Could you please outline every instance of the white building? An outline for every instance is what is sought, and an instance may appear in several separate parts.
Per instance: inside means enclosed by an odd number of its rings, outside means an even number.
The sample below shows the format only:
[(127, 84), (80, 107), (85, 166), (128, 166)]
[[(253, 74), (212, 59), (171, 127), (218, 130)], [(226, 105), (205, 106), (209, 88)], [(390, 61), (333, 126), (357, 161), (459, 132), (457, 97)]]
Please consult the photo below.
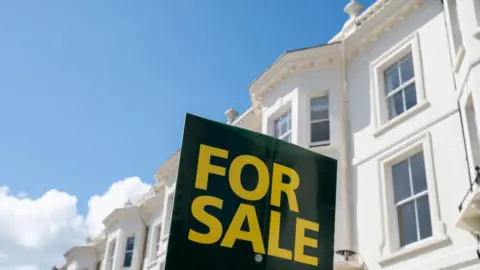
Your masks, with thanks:
[[(344, 9), (351, 16), (342, 29), (328, 44), (286, 52), (249, 86), (252, 107), (238, 117), (233, 110), (226, 111), (230, 124), (272, 135), (339, 160), (337, 216), (335, 243), (337, 251), (349, 250), (357, 253), (345, 261), (348, 252), (339, 252), (334, 261), (337, 269), (420, 269), (480, 269), (477, 237), (480, 233), (480, 190), (473, 184), (477, 176), (475, 165), (480, 163), (479, 131), (475, 122), (480, 114), (480, 90), (480, 0), (379, 0), (365, 10), (353, 0)], [(163, 269), (178, 159), (177, 152), (157, 171), (157, 185), (137, 204), (113, 211), (104, 221), (106, 228), (104, 234), (82, 246), (72, 248), (65, 255), (67, 262), (63, 269), (74, 270)]]

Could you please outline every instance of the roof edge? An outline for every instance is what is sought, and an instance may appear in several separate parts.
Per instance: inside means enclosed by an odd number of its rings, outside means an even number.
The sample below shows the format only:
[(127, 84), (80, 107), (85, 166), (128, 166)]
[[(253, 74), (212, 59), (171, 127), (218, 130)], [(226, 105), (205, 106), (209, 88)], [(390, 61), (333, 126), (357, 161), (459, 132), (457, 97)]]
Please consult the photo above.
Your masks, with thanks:
[(286, 51), (282, 54), (268, 67), (248, 85), (249, 88), (262, 78), (266, 73), (270, 70), (287, 55), (298, 52), (313, 49), (330, 46), (338, 44), (342, 42), (343, 41), (334, 41), (336, 42), (325, 43), (308, 47), (305, 47), (297, 49), (288, 50)]

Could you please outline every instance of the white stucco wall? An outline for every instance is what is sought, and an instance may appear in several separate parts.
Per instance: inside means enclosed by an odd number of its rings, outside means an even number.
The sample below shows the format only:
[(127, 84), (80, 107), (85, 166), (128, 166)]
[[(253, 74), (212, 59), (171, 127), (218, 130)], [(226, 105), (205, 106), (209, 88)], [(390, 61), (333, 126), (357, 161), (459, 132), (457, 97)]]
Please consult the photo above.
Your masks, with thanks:
[[(115, 270), (126, 269), (123, 266), (126, 247), (126, 238), (134, 236), (135, 238), (132, 262), (130, 269), (139, 269), (143, 260), (143, 253), (145, 234), (145, 226), (142, 220), (137, 216), (131, 218), (122, 220), (114, 224), (111, 228), (106, 228), (108, 229), (107, 236), (107, 249), (104, 256), (104, 260), (106, 263), (107, 259), (109, 246), (112, 241), (116, 241), (115, 254), (115, 258), (112, 269)], [(103, 268), (105, 268), (108, 266), (105, 262)]]
[(262, 132), (273, 136), (273, 122), (277, 118), (284, 112), (291, 108), (292, 114), (292, 142), (306, 148), (310, 148), (310, 99), (313, 97), (329, 95), (330, 131), (330, 145), (325, 147), (315, 147), (315, 151), (336, 159), (338, 159), (338, 154), (340, 123), (339, 95), (340, 87), (340, 67), (328, 67), (314, 70), (304, 71), (293, 75), (287, 79), (284, 83), (280, 84), (265, 95), (262, 107)]
[[(369, 269), (437, 269), (451, 267), (447, 269), (464, 269), (477, 261), (475, 254), (476, 241), (471, 235), (454, 227), (459, 215), (457, 207), (468, 188), (468, 172), (459, 115), (457, 111), (456, 94), (454, 89), (453, 72), (449, 57), (448, 43), (442, 6), (439, 1), (422, 8), (385, 34), (371, 47), (352, 61), (348, 67), (348, 84), (353, 169), (352, 181), (354, 198), (358, 250), (366, 262)], [(395, 257), (398, 253), (395, 248), (390, 248), (389, 238), (394, 238), (388, 230), (388, 220), (392, 218), (392, 209), (386, 207), (386, 202), (392, 198), (384, 195), (390, 183), (381, 173), (382, 161), (409, 147), (409, 142), (415, 143), (415, 136), (423, 136), (429, 142), (431, 151), (423, 152), (431, 161), (431, 172), (426, 172), (433, 184), (428, 186), (437, 195), (430, 199), (431, 212), (438, 212), (438, 221), (433, 219), (434, 235), (431, 242), (427, 241), (422, 249), (412, 248), (411, 252), (400, 257)], [(379, 106), (373, 90), (375, 81), (372, 77), (372, 64), (398, 44), (415, 34), (420, 48), (421, 66), (425, 99), (428, 104), (403, 122), (380, 134), (375, 133), (381, 125), (375, 125), (375, 106)], [(392, 259), (379, 265), (381, 261), (388, 258)]]

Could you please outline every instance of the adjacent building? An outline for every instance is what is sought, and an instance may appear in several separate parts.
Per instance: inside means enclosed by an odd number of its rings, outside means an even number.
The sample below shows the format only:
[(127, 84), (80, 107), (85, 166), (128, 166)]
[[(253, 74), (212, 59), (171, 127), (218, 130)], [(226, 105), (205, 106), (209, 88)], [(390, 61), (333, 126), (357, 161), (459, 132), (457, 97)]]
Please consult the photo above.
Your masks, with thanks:
[[(477, 253), (480, 231), (480, 192), (476, 167), (480, 162), (479, 130), (475, 120), (480, 118), (480, 6), (480, 0), (379, 0), (365, 10), (357, 1), (351, 0), (344, 9), (350, 17), (340, 32), (327, 44), (286, 52), (250, 85), (251, 108), (239, 116), (232, 108), (226, 112), (229, 124), (274, 136), (339, 160), (335, 246), (337, 253), (335, 260), (335, 269), (417, 269), (421, 270), (450, 269), (480, 269), (480, 261)], [(156, 175), (157, 185), (138, 202), (113, 211), (104, 221), (106, 229), (102, 234), (81, 246), (74, 247), (65, 254), (67, 262), (63, 269), (74, 270), (164, 269), (165, 254), (168, 241), (178, 158), (178, 151), (159, 168)]]

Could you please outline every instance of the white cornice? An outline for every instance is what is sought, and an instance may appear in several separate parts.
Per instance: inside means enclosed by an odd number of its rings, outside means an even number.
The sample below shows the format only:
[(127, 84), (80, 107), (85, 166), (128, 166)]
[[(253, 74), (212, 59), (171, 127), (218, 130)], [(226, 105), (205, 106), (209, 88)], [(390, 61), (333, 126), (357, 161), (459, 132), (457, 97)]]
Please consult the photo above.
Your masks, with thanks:
[(285, 81), (294, 74), (304, 71), (336, 66), (341, 65), (341, 56), (340, 43), (333, 43), (320, 46), (294, 51), (287, 52), (280, 58), (265, 72), (255, 81), (251, 84), (249, 88), (252, 105), (255, 114), (260, 115), (261, 113), (260, 107), (263, 101), (264, 95)]
[(374, 4), (357, 19), (359, 23), (355, 32), (346, 38), (346, 42), (353, 44), (347, 47), (347, 59), (351, 59), (363, 52), (381, 38), (385, 34), (391, 31), (396, 25), (409, 17), (413, 13), (424, 5), (426, 0), (381, 0)]
[(98, 241), (96, 241), (83, 244), (82, 245), (74, 246), (64, 253), (64, 258), (68, 261), (73, 257), (74, 257), (77, 252), (83, 252), (81, 251), (91, 252), (92, 254), (96, 254), (97, 250), (97, 249), (100, 245), (104, 244), (104, 241), (102, 240)]
[(264, 95), (272, 90), (285, 81), (294, 74), (304, 71), (319, 69), (328, 67), (339, 66), (341, 61), (332, 57), (324, 57), (326, 58), (321, 58), (305, 60), (293, 61), (285, 65), (279, 72), (275, 74), (264, 84), (255, 92), (251, 92), (252, 107), (256, 112), (260, 112), (260, 107), (263, 100)]
[(140, 210), (139, 206), (132, 205), (127, 207), (122, 208), (118, 208), (113, 211), (103, 220), (103, 224), (104, 224), (106, 228), (110, 228), (112, 225), (121, 220), (132, 219), (140, 218)]
[(159, 184), (165, 181), (174, 174), (176, 174), (178, 169), (180, 154), (180, 150), (178, 150), (160, 166), (155, 175), (156, 182)]

